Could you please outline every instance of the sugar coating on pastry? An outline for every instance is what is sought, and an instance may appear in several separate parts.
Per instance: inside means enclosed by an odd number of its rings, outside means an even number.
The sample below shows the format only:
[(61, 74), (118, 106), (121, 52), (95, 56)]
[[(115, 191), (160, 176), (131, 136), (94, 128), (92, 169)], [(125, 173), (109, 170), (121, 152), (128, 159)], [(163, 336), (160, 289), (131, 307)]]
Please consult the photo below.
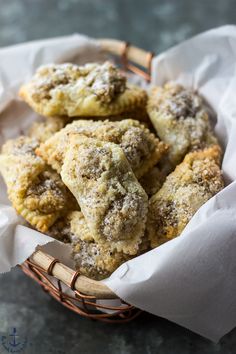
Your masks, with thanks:
[(111, 248), (129, 254), (136, 254), (143, 235), (146, 221), (148, 199), (146, 194), (138, 182), (125, 156), (123, 151), (118, 145), (80, 136), (73, 133), (70, 137), (70, 142), (68, 150), (67, 150), (61, 172), (62, 180), (70, 190), (77, 200), (92, 235), (97, 242), (110, 242)]
[[(97, 243), (94, 239), (88, 227), (85, 219), (82, 213), (78, 211), (72, 211), (65, 216), (57, 220), (48, 231), (47, 234), (56, 239), (70, 244), (72, 248), (72, 258), (75, 263), (75, 268), (79, 270), (80, 274), (98, 280), (104, 279), (117, 269), (121, 264), (135, 256), (128, 255), (111, 249), (109, 242)], [(139, 246), (138, 255), (148, 249), (147, 237), (145, 238)]]
[(154, 87), (149, 97), (147, 109), (151, 120), (156, 130), (158, 135), (163, 141), (169, 145), (169, 158), (174, 168), (179, 162), (181, 162), (186, 153), (197, 149), (201, 149), (217, 143), (217, 141), (211, 129), (209, 121), (209, 116), (201, 98), (193, 91), (172, 83), (168, 83), (163, 87)]
[(14, 195), (14, 189), (17, 194), (21, 196), (25, 194), (26, 190), (33, 178), (34, 178), (45, 169), (45, 163), (42, 158), (41, 158), (35, 154), (35, 149), (40, 145), (36, 139), (24, 136), (17, 137), (19, 138), (9, 140), (3, 145), (0, 157), (0, 170), (7, 185), (8, 191)]
[(36, 139), (41, 143), (45, 142), (47, 140), (57, 132), (63, 128), (66, 124), (68, 122), (68, 118), (64, 117), (65, 118), (59, 117), (49, 117), (43, 121), (39, 121), (33, 122), (33, 123), (29, 129), (28, 134), (31, 137)]
[[(67, 215), (67, 220), (71, 221), (70, 222), (70, 231), (75, 235), (81, 239), (82, 241), (91, 242), (91, 241), (95, 242), (94, 238), (90, 230), (87, 225), (86, 221), (81, 211), (76, 210), (71, 212)], [(146, 235), (147, 234), (144, 234), (138, 248), (136, 256), (145, 251), (149, 248), (149, 241)], [(100, 247), (106, 247), (106, 249), (111, 248), (109, 240), (106, 244), (106, 242), (99, 243)]]
[(169, 175), (162, 187), (149, 201), (149, 208), (147, 224), (147, 234), (153, 248), (180, 235), (180, 234), (198, 209), (209, 199), (221, 190), (224, 186), (223, 179), (219, 165), (220, 164), (221, 150), (217, 144), (206, 149), (197, 151), (187, 154), (182, 163), (177, 166), (174, 172)]
[[(54, 135), (44, 143), (40, 144), (39, 148), (36, 149), (36, 153), (41, 157), (54, 169), (60, 174), (62, 166), (66, 150), (69, 144), (69, 134), (73, 132), (84, 134), (89, 130), (96, 131), (97, 127), (98, 127), (105, 122), (100, 121), (84, 120), (76, 120), (69, 124)], [(93, 126), (90, 128), (91, 124)]]
[(125, 77), (114, 65), (109, 62), (102, 63), (104, 64), (90, 63), (80, 66), (71, 63), (57, 64), (51, 64), (40, 67), (36, 72), (31, 81), (22, 86), (19, 93), (20, 97), (30, 105), (36, 112), (45, 116), (67, 116), (71, 117), (78, 116), (103, 116), (120, 114), (128, 110), (145, 107), (147, 99), (146, 91), (136, 86), (127, 83)]
[(91, 138), (95, 138), (102, 141), (112, 142), (118, 144), (123, 150), (137, 178), (139, 178), (155, 165), (167, 151), (167, 146), (156, 137), (145, 127), (136, 120), (128, 119), (116, 122), (104, 121), (80, 120), (74, 121), (49, 139), (37, 149), (37, 153), (50, 165), (60, 173), (66, 150), (69, 143), (69, 134), (73, 132)]
[(72, 256), (74, 260), (76, 269), (80, 270), (80, 273), (84, 275), (94, 279), (99, 280), (103, 279), (107, 277), (113, 272), (123, 263), (133, 257), (113, 249), (111, 249), (109, 242), (100, 243), (95, 242), (87, 225), (84, 217), (81, 212), (72, 212), (68, 217), (71, 227), (70, 238), (72, 249)]
[(75, 199), (64, 184), (63, 184), (59, 175), (49, 167), (45, 163), (42, 159), (35, 154), (35, 148), (39, 145), (35, 139), (28, 137), (22, 136), (16, 139), (7, 141), (2, 149), (2, 153), (0, 156), (0, 170), (7, 186), (8, 194), (9, 198), (17, 212), (29, 222), (33, 226), (40, 231), (44, 232), (54, 223), (56, 219), (65, 213), (70, 207), (75, 208)]

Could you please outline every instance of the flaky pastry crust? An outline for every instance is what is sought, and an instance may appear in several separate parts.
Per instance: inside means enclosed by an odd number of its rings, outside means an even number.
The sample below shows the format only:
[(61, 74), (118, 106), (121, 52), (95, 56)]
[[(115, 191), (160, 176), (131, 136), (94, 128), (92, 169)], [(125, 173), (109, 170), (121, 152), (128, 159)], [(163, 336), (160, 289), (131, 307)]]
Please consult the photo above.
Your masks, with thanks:
[(144, 232), (147, 210), (147, 196), (137, 180), (122, 150), (118, 145), (89, 138), (82, 137), (73, 133), (70, 137), (70, 142), (68, 150), (67, 150), (61, 172), (62, 180), (70, 190), (76, 198), (88, 225), (90, 231), (96, 242), (110, 242), (111, 248), (129, 254), (136, 254)]
[(38, 113), (45, 116), (67, 116), (71, 117), (78, 116), (100, 116), (117, 115), (127, 111), (145, 107), (147, 100), (147, 96), (145, 91), (137, 86), (126, 83), (126, 79), (114, 65), (109, 62), (102, 63), (104, 64), (91, 63), (81, 66), (68, 63), (62, 64), (52, 64), (43, 66), (38, 69), (31, 81), (22, 86), (19, 92), (20, 97), (25, 101)]
[(31, 138), (34, 138), (41, 143), (45, 142), (47, 140), (64, 127), (68, 122), (68, 118), (64, 117), (49, 117), (43, 121), (37, 121), (32, 124), (29, 129), (28, 134)]
[(149, 208), (147, 224), (147, 234), (153, 248), (180, 235), (180, 234), (198, 209), (209, 199), (217, 193), (224, 187), (224, 183), (219, 165), (221, 156), (221, 149), (217, 144), (212, 147), (187, 154), (182, 163), (177, 166), (174, 172), (169, 175), (162, 187), (149, 201)]
[(156, 130), (158, 135), (163, 141), (169, 145), (169, 153), (168, 153), (170, 161), (174, 167), (181, 162), (186, 153), (195, 150), (204, 148), (217, 143), (217, 141), (210, 127), (209, 118), (207, 111), (200, 96), (195, 93), (191, 90), (172, 83), (168, 83), (163, 87), (154, 87), (149, 97), (147, 109), (151, 120)]
[(35, 154), (35, 150), (39, 143), (34, 139), (29, 137), (21, 136), (19, 138), (6, 142), (2, 149), (2, 153), (0, 156), (0, 170), (7, 186), (8, 194), (9, 198), (17, 212), (29, 222), (33, 226), (38, 230), (44, 232), (54, 223), (56, 219), (65, 213), (70, 207), (75, 208), (76, 201), (67, 188), (62, 182), (60, 177), (57, 173), (47, 166), (43, 160)]
[(167, 151), (167, 146), (156, 137), (138, 121), (130, 119), (126, 119), (118, 122), (103, 121), (81, 120), (74, 121), (49, 139), (35, 151), (50, 165), (60, 173), (65, 154), (69, 141), (69, 134), (73, 132), (90, 138), (94, 138), (106, 142), (112, 142), (117, 144), (121, 147), (137, 178), (139, 178), (155, 165)]
[(72, 248), (72, 257), (75, 263), (75, 268), (79, 269), (80, 273), (92, 279), (99, 280), (106, 278), (113, 272), (123, 263), (140, 254), (148, 249), (148, 243), (145, 237), (137, 250), (137, 254), (132, 256), (111, 248), (110, 243), (106, 242), (99, 243), (95, 241), (88, 227), (82, 212), (77, 211), (73, 211), (64, 217), (56, 221), (53, 226), (49, 229), (48, 234), (57, 239), (64, 242), (70, 243)]
[(103, 279), (109, 276), (113, 272), (123, 263), (128, 260), (132, 258), (132, 257), (124, 253), (111, 248), (109, 242), (105, 242), (101, 243), (95, 242), (86, 223), (84, 216), (81, 212), (72, 212), (68, 217), (70, 221), (71, 229), (71, 234), (72, 256), (75, 262), (75, 267), (80, 270), (81, 274), (97, 280)]

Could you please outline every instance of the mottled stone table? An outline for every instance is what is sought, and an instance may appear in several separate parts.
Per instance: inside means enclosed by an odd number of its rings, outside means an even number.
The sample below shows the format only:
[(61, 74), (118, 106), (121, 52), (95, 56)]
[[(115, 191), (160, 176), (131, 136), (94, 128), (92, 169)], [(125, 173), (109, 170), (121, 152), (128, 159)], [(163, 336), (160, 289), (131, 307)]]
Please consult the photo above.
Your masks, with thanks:
[[(124, 39), (136, 45), (158, 53), (181, 41), (207, 29), (229, 23), (235, 23), (235, 15), (236, 5), (234, 0), (207, 0), (203, 1), (179, 0), (61, 0), (0, 0), (0, 46), (8, 45), (34, 39), (70, 34), (74, 32), (84, 33), (94, 37), (109, 37)], [(194, 334), (189, 331), (167, 321), (150, 315), (144, 314), (132, 323), (125, 325), (110, 325), (96, 322), (81, 318), (63, 307), (40, 290), (39, 286), (16, 269), (10, 273), (0, 277), (0, 334), (7, 333), (10, 327), (15, 327), (27, 336), (30, 343), (25, 353), (32, 354), (64, 354), (87, 353), (138, 354), (153, 353), (164, 354), (213, 353), (231, 354), (236, 352), (236, 330), (225, 336), (219, 344), (215, 344)], [(2, 348), (0, 345), (0, 354), (5, 353)]]

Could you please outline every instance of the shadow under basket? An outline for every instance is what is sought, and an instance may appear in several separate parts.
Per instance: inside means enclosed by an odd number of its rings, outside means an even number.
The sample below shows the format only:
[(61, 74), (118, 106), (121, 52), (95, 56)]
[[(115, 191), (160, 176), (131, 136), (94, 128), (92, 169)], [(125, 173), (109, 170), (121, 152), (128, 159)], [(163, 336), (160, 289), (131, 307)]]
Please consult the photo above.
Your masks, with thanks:
[[(40, 284), (43, 290), (49, 294), (67, 308), (84, 317), (107, 322), (121, 323), (130, 321), (138, 316), (142, 311), (118, 298), (106, 285), (100, 282), (86, 277), (80, 274), (79, 270), (75, 271), (64, 265), (57, 259), (41, 251), (36, 251), (31, 257), (20, 266), (24, 273)], [(118, 59), (122, 69), (127, 73), (132, 72), (143, 78), (148, 82), (150, 81), (151, 64), (153, 56), (153, 53), (145, 51), (122, 41), (109, 39), (98, 40), (102, 50), (111, 55), (116, 59)]]

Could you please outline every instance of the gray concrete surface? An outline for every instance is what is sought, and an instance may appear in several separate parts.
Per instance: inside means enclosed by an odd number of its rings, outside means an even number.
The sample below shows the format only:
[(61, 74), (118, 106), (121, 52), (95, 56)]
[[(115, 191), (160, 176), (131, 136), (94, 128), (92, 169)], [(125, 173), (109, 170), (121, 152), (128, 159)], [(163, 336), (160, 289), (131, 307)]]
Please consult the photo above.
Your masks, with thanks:
[[(139, 46), (158, 53), (181, 41), (207, 29), (229, 23), (236, 23), (235, 13), (236, 5), (234, 0), (222, 0), (218, 1), (210, 0), (200, 1), (179, 0), (69, 0), (0, 0), (0, 47), (34, 39), (63, 35), (78, 32), (84, 33), (94, 37), (109, 37), (125, 39)], [(0, 336), (8, 333), (10, 327), (16, 327), (17, 331), (28, 338), (28, 345), (23, 353), (34, 354), (84, 354), (88, 353), (137, 354), (153, 353), (164, 354), (212, 354), (216, 353), (225, 354), (232, 354), (236, 352), (236, 329), (225, 336), (217, 345), (191, 332), (165, 320), (150, 315), (144, 314), (132, 323), (125, 325), (110, 325), (83, 319), (63, 307), (46, 294), (32, 281), (17, 269), (10, 273), (0, 277)], [(7, 353), (0, 341), (0, 354)]]

